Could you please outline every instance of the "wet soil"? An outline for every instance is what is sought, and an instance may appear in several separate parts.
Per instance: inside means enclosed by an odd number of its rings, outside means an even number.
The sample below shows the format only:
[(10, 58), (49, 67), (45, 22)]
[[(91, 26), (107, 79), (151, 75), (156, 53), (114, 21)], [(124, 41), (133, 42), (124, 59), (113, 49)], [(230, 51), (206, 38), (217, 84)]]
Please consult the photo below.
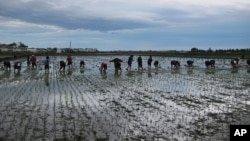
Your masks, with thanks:
[[(233, 70), (222, 60), (217, 60), (218, 64), (216, 69), (211, 68), (207, 69), (203, 66), (205, 59), (194, 59), (197, 67), (189, 68), (182, 66), (178, 69), (171, 69), (169, 61), (173, 59), (179, 59), (184, 64), (187, 59), (157, 57), (152, 59), (158, 59), (162, 66), (156, 71), (153, 67), (151, 70), (137, 71), (137, 65), (134, 61), (131, 72), (124, 70), (127, 66), (126, 62), (128, 58), (127, 56), (119, 56), (125, 61), (122, 65), (123, 72), (115, 72), (113, 64), (108, 63), (108, 69), (106, 73), (101, 73), (98, 69), (102, 61), (106, 61), (111, 60), (114, 56), (90, 56), (85, 58), (81, 57), (73, 57), (74, 63), (71, 69), (66, 68), (65, 72), (59, 70), (59, 60), (65, 60), (65, 57), (51, 57), (50, 70), (46, 73), (43, 65), (39, 65), (36, 70), (26, 66), (25, 59), (21, 60), (23, 62), (21, 71), (19, 72), (0, 70), (0, 140), (30, 140), (34, 141), (47, 140), (55, 141), (68, 140), (76, 141), (93, 140), (99, 141), (132, 140), (161, 141), (170, 140), (188, 141), (199, 140), (205, 141), (222, 140), (229, 140), (229, 126), (233, 124), (250, 124), (250, 80), (249, 68), (243, 67)], [(86, 65), (84, 69), (79, 68), (79, 63), (81, 59), (85, 60)], [(144, 66), (146, 66), (146, 56), (144, 58)], [(37, 59), (42, 61), (45, 57), (41, 57)]]

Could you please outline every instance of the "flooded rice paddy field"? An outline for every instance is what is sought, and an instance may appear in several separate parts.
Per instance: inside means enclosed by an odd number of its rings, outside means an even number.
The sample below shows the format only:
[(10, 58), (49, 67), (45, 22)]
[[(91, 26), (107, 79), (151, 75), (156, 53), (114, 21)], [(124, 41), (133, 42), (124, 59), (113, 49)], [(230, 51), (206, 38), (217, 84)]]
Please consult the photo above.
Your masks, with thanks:
[[(38, 69), (34, 70), (26, 66), (25, 59), (21, 60), (23, 62), (21, 73), (14, 73), (13, 68), (10, 72), (1, 70), (0, 75), (0, 140), (30, 140), (34, 141), (44, 140), (49, 141), (72, 140), (100, 140), (121, 141), (125, 140), (170, 141), (174, 140), (185, 141), (201, 140), (205, 141), (224, 140), (229, 140), (229, 125), (234, 124), (250, 124), (250, 69), (245, 66), (245, 62), (239, 62), (243, 66), (236, 69), (232, 69), (229, 60), (216, 60), (216, 68), (206, 69), (204, 63), (207, 59), (194, 59), (195, 68), (188, 68), (182, 65), (186, 64), (187, 58), (177, 58), (153, 57), (154, 60), (159, 60), (161, 68), (157, 71), (152, 68), (151, 71), (145, 70), (141, 72), (136, 71), (137, 65), (135, 60), (132, 65), (132, 72), (126, 71), (128, 56), (91, 56), (87, 57), (73, 57), (74, 65), (72, 69), (66, 69), (65, 73), (59, 71), (59, 61), (67, 59), (64, 57), (51, 57), (50, 72), (46, 74), (42, 66), (38, 66)], [(113, 64), (108, 63), (108, 70), (106, 74), (101, 74), (98, 69), (101, 62), (110, 60), (115, 57), (119, 57), (125, 61), (122, 64), (122, 73), (115, 73)], [(170, 60), (181, 60), (182, 68), (176, 69), (170, 69)], [(81, 59), (85, 60), (86, 65), (84, 70), (80, 70), (79, 63)], [(143, 56), (143, 64), (146, 68), (147, 57)], [(45, 57), (38, 57), (38, 60), (44, 60)]]

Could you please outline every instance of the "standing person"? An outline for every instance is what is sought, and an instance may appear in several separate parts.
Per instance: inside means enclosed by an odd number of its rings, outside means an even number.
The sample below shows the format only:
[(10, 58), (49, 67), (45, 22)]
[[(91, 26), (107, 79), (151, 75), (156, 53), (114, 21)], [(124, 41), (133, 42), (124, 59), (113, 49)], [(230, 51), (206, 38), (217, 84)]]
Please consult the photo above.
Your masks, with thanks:
[(131, 71), (131, 67), (133, 60), (133, 55), (131, 55), (128, 60), (128, 65), (127, 70), (130, 71)]
[(27, 59), (27, 65), (29, 68), (30, 64), (30, 58), (28, 54)]
[(142, 63), (142, 59), (140, 55), (139, 56), (137, 59), (138, 65), (138, 72), (140, 69), (143, 70)]
[(67, 61), (67, 65), (69, 66), (69, 70), (71, 68), (72, 64), (72, 57), (69, 55), (68, 54)]
[(34, 69), (34, 67), (37, 68), (36, 59), (36, 58), (33, 54), (30, 60), (32, 64), (32, 68)]
[(150, 54), (148, 61), (148, 69), (151, 69), (151, 64), (153, 60), (151, 55)]
[(44, 62), (45, 68), (45, 72), (49, 71), (49, 60), (50, 62), (49, 56), (46, 56), (46, 60)]

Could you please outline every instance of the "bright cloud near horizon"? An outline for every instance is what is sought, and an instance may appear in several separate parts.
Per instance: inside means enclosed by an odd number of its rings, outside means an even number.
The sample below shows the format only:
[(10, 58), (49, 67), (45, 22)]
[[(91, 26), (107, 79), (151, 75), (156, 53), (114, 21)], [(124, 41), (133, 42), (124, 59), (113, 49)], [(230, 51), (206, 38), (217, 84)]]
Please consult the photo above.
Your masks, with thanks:
[(250, 0), (212, 0), (208, 1), (200, 0), (136, 0), (75, 0), (71, 1), (67, 0), (1, 0), (0, 11), (0, 43), (22, 42), (30, 47), (44, 48), (51, 47), (64, 48), (69, 47), (71, 41), (72, 48), (96, 48), (99, 50), (189, 50), (193, 47), (204, 49), (250, 48)]

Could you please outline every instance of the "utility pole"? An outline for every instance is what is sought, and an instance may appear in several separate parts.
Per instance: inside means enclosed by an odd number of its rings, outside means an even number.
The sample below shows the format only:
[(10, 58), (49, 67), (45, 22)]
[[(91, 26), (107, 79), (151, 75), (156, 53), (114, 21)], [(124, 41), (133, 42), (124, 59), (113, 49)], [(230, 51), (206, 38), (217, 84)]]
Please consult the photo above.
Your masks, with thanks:
[(71, 39), (70, 41), (70, 49), (71, 47)]

